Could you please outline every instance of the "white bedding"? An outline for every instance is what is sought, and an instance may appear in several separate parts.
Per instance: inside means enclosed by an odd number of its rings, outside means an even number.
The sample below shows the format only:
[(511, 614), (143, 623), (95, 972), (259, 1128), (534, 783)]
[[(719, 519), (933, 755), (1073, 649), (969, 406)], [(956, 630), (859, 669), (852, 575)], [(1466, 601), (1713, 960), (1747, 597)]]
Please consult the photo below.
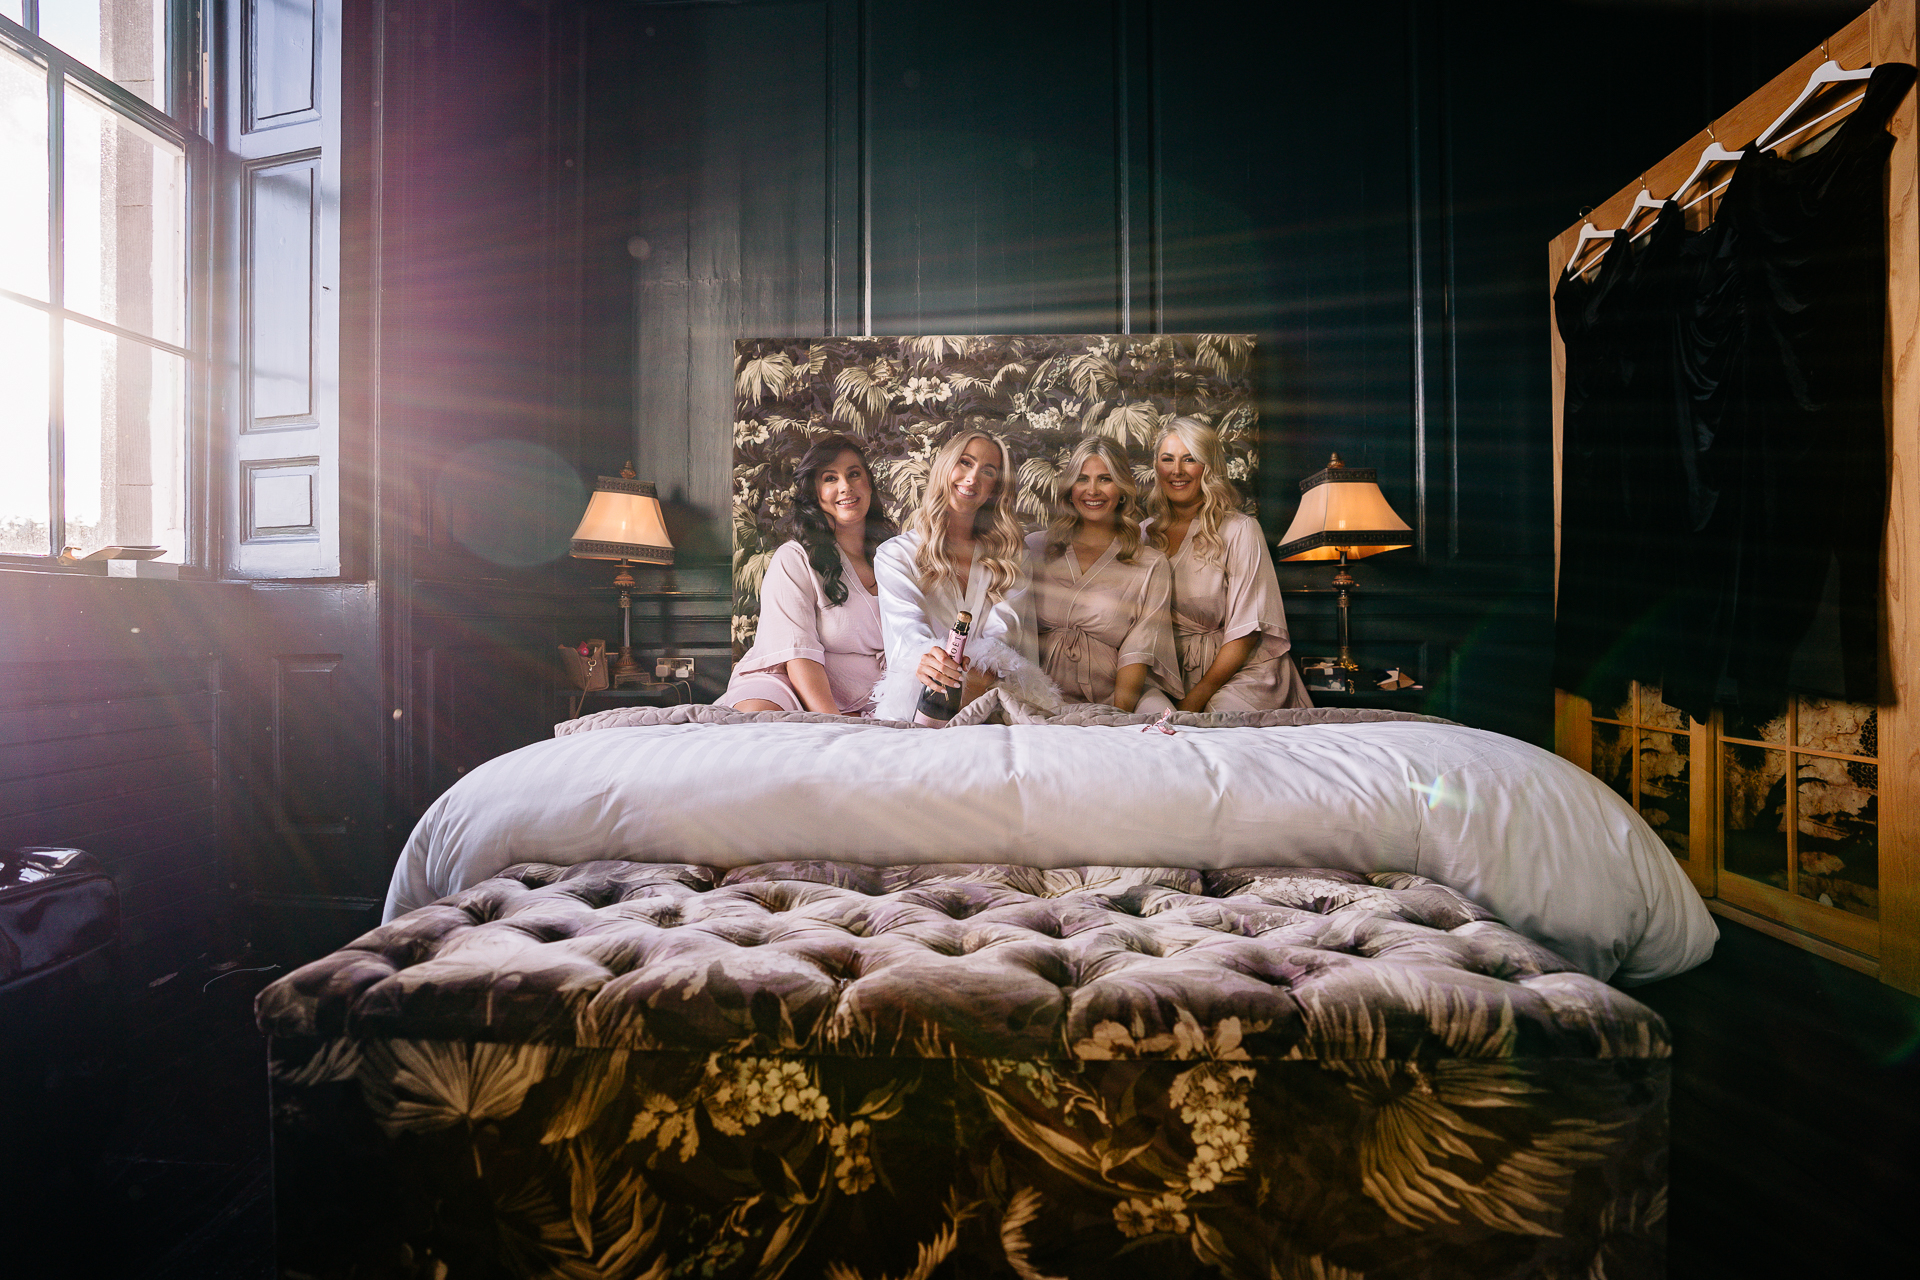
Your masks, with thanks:
[(1594, 777), (1548, 752), (1502, 735), (1451, 725), (1412, 721), (1261, 728), (1184, 728), (1172, 736), (1128, 726), (976, 725), (929, 731), (845, 721), (665, 724), (577, 733), (517, 750), (473, 770), (426, 811), (396, 868), (385, 907), (388, 919), (525, 861), (565, 864), (604, 859), (734, 866), (785, 859), (829, 858), (870, 863), (1015, 862), (1039, 865), (1309, 866), (1417, 872), (1455, 888), (1597, 977), (1628, 985), (1672, 975), (1706, 960), (1718, 935), (1704, 905), (1669, 852), (1636, 813)]

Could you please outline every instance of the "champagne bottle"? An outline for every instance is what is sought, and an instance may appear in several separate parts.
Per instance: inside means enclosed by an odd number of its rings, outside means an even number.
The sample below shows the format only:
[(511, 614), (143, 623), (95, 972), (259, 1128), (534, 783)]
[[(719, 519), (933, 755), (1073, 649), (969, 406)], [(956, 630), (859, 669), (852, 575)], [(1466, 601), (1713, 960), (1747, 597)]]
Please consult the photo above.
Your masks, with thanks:
[[(914, 723), (920, 726), (937, 728), (946, 726), (958, 712), (962, 704), (964, 679), (960, 687), (923, 688), (914, 717)], [(970, 628), (971, 614), (961, 610), (949, 634), (945, 648), (947, 653), (956, 665), (961, 665)]]

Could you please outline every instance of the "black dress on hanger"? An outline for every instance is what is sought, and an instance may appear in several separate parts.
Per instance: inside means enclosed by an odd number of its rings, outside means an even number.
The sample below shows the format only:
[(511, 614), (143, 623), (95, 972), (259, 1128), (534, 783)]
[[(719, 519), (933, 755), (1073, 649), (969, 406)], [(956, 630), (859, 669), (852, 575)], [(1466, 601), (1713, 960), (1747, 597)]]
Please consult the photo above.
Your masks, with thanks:
[(1590, 677), (1616, 650), (1621, 638), (1622, 597), (1632, 592), (1627, 546), (1625, 459), (1631, 376), (1627, 348), (1632, 325), (1632, 252), (1622, 236), (1608, 245), (1592, 282), (1578, 276), (1563, 280), (1555, 295), (1556, 320), (1566, 348), (1562, 442), (1561, 551), (1557, 591), (1554, 674), (1556, 686), (1586, 693)]
[(1668, 202), (1647, 244), (1636, 253), (1627, 236), (1614, 237), (1592, 282), (1571, 277), (1556, 290), (1556, 315), (1567, 350), (1562, 446), (1562, 550), (1556, 614), (1555, 685), (1584, 693), (1601, 674), (1654, 677), (1662, 638), (1661, 617), (1673, 590), (1672, 550), (1686, 529), (1687, 484), (1682, 459), (1691, 455), (1674, 436), (1676, 420), (1687, 416), (1675, 317), (1678, 301), (1690, 296), (1693, 266), (1686, 251), (1689, 241), (1677, 208)]
[(1878, 697), (1877, 618), (1887, 481), (1883, 391), (1886, 295), (1884, 170), (1893, 142), (1883, 125), (1915, 79), (1911, 65), (1887, 64), (1875, 69), (1859, 107), (1821, 150), (1795, 161), (1750, 148), (1743, 154), (1712, 226), (1700, 239), (1691, 303), (1682, 310), (1678, 332), (1700, 485), (1716, 494), (1708, 519), (1683, 541), (1682, 598), (1665, 651), (1665, 700), (1704, 720), (1715, 701), (1737, 703), (1749, 717), (1771, 716), (1784, 704), (1795, 650), (1809, 632), (1832, 572), (1839, 601), (1840, 678), (1808, 691), (1872, 703)]
[[(1561, 571), (1556, 619), (1555, 684), (1583, 692), (1599, 669), (1663, 685), (1664, 701), (1704, 721), (1716, 702), (1736, 702), (1750, 715), (1771, 716), (1783, 705), (1789, 685), (1865, 703), (1877, 700), (1877, 609), (1886, 470), (1882, 383), (1885, 335), (1884, 166), (1893, 142), (1883, 125), (1914, 80), (1913, 67), (1890, 63), (1874, 70), (1861, 105), (1820, 150), (1796, 161), (1749, 149), (1739, 163), (1713, 223), (1698, 233), (1686, 231), (1679, 207), (1669, 201), (1637, 256), (1626, 237), (1615, 237), (1593, 282), (1570, 278), (1556, 292), (1556, 317), (1568, 347), (1563, 452)], [(1840, 661), (1832, 679), (1812, 680), (1794, 669), (1794, 652), (1812, 627), (1824, 594), (1838, 596)]]

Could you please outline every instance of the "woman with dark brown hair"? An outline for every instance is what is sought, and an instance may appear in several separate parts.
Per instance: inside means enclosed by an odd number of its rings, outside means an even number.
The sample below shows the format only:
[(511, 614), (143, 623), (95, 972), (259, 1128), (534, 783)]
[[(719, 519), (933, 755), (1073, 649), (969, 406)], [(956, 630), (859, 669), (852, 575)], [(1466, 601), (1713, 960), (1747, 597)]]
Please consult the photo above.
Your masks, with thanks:
[(760, 587), (760, 617), (753, 647), (735, 666), (728, 686), (717, 704), (744, 711), (798, 710), (871, 716), (873, 691), (886, 669), (873, 560), (874, 550), (896, 532), (883, 507), (861, 445), (844, 435), (830, 434), (816, 441), (801, 459), (796, 474), (787, 528), (790, 538), (773, 554)]

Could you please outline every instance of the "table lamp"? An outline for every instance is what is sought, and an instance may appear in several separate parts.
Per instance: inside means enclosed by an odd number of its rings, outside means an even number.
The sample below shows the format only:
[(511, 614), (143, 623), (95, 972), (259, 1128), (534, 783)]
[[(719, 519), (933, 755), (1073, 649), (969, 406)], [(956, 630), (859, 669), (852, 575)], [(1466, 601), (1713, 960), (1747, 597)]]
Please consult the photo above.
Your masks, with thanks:
[[(620, 561), (613, 584), (619, 591), (623, 644), (610, 676), (615, 687), (646, 683), (645, 673), (631, 655), (631, 588), (636, 584), (631, 572), (632, 563), (672, 566), (673, 552), (654, 483), (637, 480), (629, 462), (624, 466), (619, 477), (598, 476), (585, 513), (571, 540), (570, 554), (576, 558)], [(663, 590), (674, 591), (670, 567)]]
[(1339, 664), (1351, 689), (1352, 673), (1359, 668), (1350, 655), (1349, 589), (1355, 582), (1347, 570), (1347, 561), (1413, 545), (1411, 529), (1394, 512), (1378, 488), (1375, 468), (1346, 467), (1335, 453), (1326, 468), (1299, 482), (1303, 497), (1295, 517), (1275, 552), (1279, 560), (1339, 560), (1333, 584), (1338, 590)]

